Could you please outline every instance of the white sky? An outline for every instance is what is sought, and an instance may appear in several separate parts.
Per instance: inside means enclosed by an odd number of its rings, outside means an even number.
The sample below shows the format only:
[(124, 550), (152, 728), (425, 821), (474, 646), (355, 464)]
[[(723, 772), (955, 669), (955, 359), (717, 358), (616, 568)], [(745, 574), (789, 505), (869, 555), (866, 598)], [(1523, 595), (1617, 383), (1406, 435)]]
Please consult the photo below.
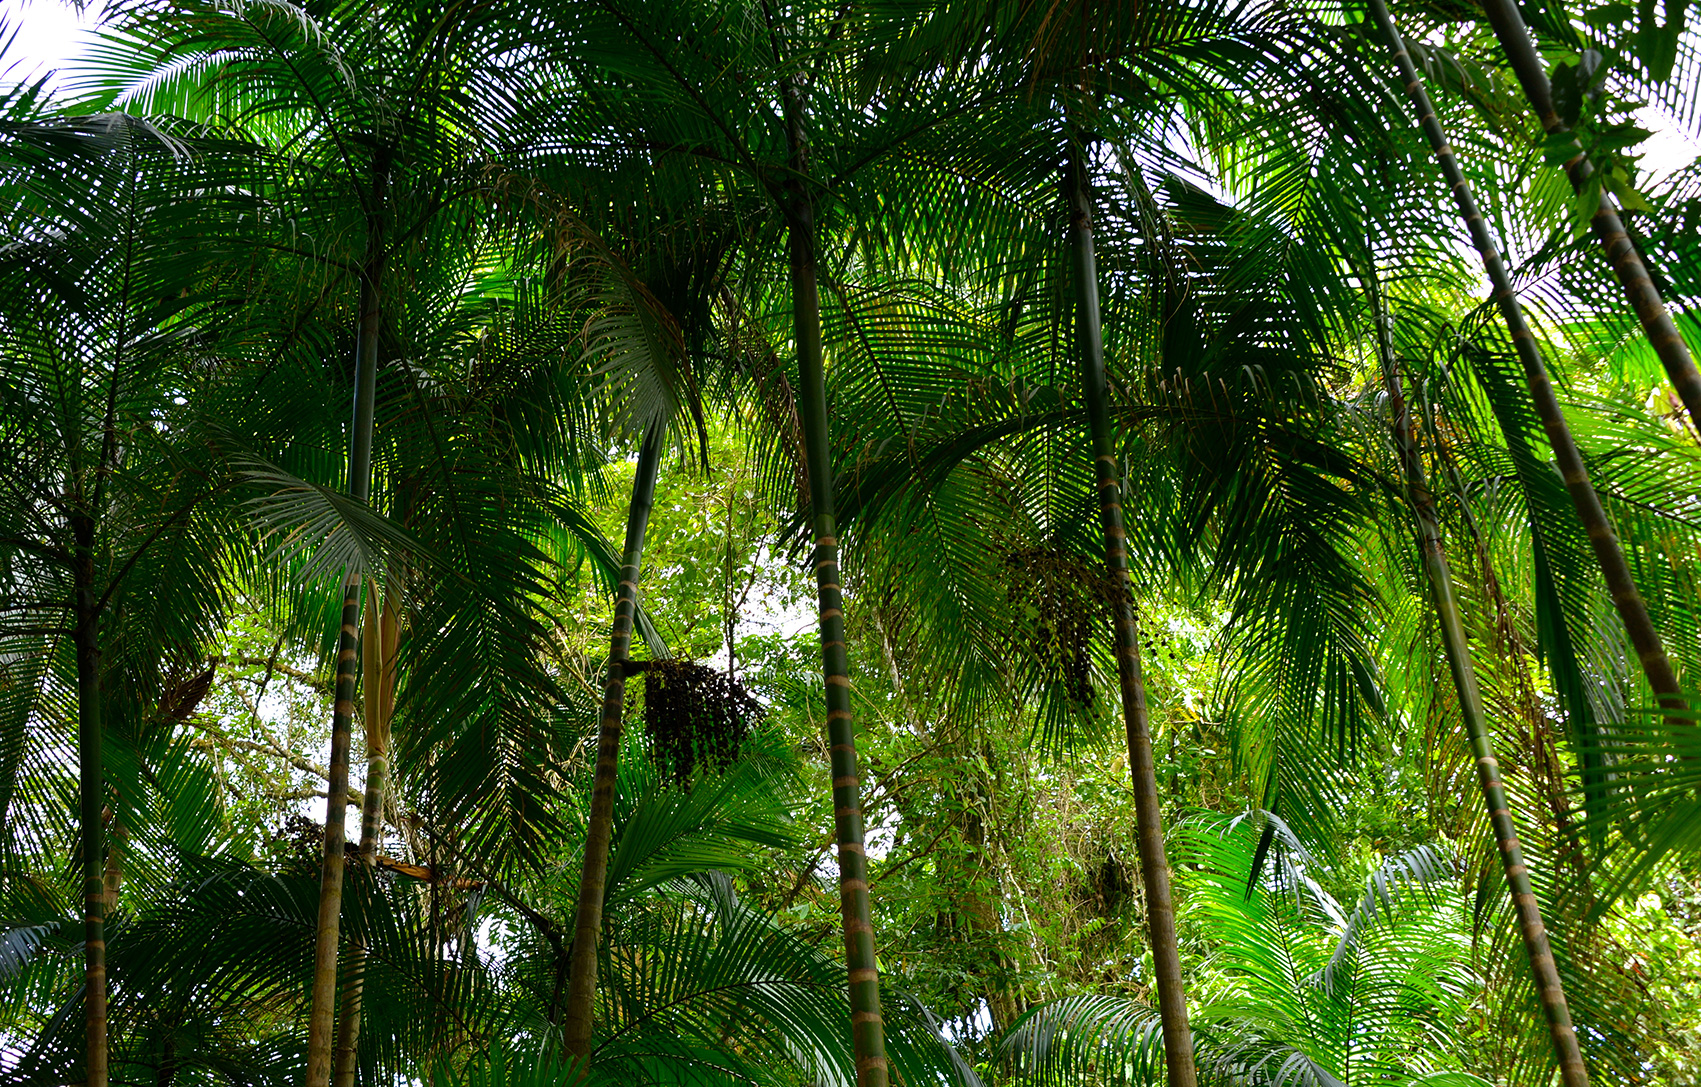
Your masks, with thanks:
[(6, 35), (15, 35), (0, 64), (0, 80), (9, 83), (32, 80), (78, 56), (88, 44), (87, 28), (99, 11), (98, 0), (88, 6), (86, 16), (78, 13), (72, 6), (59, 0), (0, 0), (0, 18), (4, 23)]

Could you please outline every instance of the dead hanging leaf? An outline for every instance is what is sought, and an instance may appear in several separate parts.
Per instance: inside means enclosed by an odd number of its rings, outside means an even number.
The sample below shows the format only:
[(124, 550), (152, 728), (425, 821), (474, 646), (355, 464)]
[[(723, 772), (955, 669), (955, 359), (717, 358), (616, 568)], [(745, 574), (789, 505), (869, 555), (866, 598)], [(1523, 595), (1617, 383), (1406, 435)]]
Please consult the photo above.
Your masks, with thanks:
[(216, 663), (208, 666), (203, 672), (169, 685), (162, 693), (158, 710), (161, 720), (169, 722), (183, 722), (192, 714), (209, 691), (216, 671)]

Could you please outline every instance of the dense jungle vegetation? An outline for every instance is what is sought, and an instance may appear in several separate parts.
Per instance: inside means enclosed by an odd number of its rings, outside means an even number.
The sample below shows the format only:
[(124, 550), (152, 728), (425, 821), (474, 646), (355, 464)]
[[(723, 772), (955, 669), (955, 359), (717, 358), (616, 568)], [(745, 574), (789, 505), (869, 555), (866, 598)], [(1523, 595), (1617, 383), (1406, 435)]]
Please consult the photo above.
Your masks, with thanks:
[(1647, 119), (1701, 140), (1701, 47), (1684, 0), (318, 0), (112, 0), (95, 45), (54, 81), (0, 78), (0, 1072), (16, 1085), (811, 1085), (1136, 1084), (1324, 1087), (1701, 1084), (1701, 540), (1701, 160), (1649, 170)]

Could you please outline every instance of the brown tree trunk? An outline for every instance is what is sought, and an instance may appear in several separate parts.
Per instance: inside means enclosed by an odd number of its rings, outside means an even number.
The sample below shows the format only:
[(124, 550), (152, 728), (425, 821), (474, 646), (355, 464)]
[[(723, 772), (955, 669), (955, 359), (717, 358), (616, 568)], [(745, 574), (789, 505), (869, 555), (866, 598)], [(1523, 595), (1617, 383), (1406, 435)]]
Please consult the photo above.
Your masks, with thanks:
[(1393, 436), (1406, 480), (1408, 496), (1416, 520), (1422, 558), (1466, 730), (1478, 770), (1479, 783), (1521, 931), (1535, 987), (1547, 1021), (1555, 1055), (1565, 1087), (1587, 1087), (1589, 1081), (1548, 937), (1523, 856), (1492, 743), (1475, 669), (1442, 540), (1438, 514), (1426, 482), (1394, 354), (1387, 310), (1373, 287), (1381, 365), (1391, 413)]
[(1493, 296), (1513, 342), (1537, 416), (1542, 423), (1562, 479), (1582, 525), (1588, 535), (1607, 588), (1651, 689), (1664, 707), (1681, 712), (1686, 707), (1675, 674), (1630, 571), (1619, 540), (1592, 485), (1553, 388), (1533, 334), (1527, 324), (1508, 273), (1445, 136), (1419, 76), (1383, 0), (1370, 0), (1371, 12), (1388, 39), (1407, 90), (1493, 288)]
[(568, 997), (562, 1023), (564, 1050), (584, 1063), (591, 1057), (598, 960), (597, 949), (601, 933), (608, 861), (611, 848), (614, 797), (623, 724), (625, 682), (637, 607), (642, 553), (665, 436), (665, 422), (653, 422), (640, 448), (628, 517), (599, 725), (597, 754), (568, 973)]
[[(1701, 374), (1638, 250), (1630, 240), (1611, 196), (1603, 187), (1591, 223), (1606, 258), (1688, 414), (1692, 428), (1701, 429)], [(1551, 137), (1570, 136), (1570, 131), (1556, 110), (1547, 73), (1513, 0), (1484, 0), (1488, 19), (1542, 128)], [(1594, 174), (1594, 167), (1575, 136), (1570, 141), (1575, 151), (1564, 167), (1575, 191), (1581, 192)]]
[(811, 502), (815, 571), (827, 718), (826, 722), (840, 879), (840, 908), (846, 958), (853, 1047), (858, 1087), (887, 1087), (889, 1076), (869, 890), (839, 564), (830, 429), (827, 407), (812, 203), (802, 181), (808, 170), (802, 89), (788, 79), (783, 88), (792, 175), (785, 188), (794, 325), (801, 387), (799, 401)]
[(1106, 559), (1116, 598), (1113, 609), (1119, 686), (1136, 814), (1138, 843), (1169, 1087), (1195, 1087), (1197, 1076), (1180, 965), (1170, 881), (1139, 649), (1140, 641), (1132, 601), (1118, 464), (1111, 438), (1090, 200), (1077, 147), (1072, 146), (1064, 164), (1062, 183), (1066, 199), (1075, 277), (1081, 375), (1089, 422)]

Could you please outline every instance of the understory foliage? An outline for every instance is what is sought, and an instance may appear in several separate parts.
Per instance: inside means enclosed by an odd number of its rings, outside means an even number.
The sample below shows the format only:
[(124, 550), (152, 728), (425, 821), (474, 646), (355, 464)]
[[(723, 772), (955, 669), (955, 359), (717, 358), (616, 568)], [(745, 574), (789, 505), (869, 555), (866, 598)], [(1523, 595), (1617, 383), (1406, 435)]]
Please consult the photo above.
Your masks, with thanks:
[[(1589, 223), (1607, 192), (1691, 349), (1701, 351), (1701, 43), (1681, 4), (1547, 3), (1523, 11), (1568, 131), (1544, 133), (1481, 5), (1402, 2), (1393, 11), (1516, 284), (1575, 441), (1685, 696), (1651, 691), (1540, 418), (1379, 31), (1358, 2), (554, 0), (111, 0), (88, 47), (49, 80), (0, 63), (0, 1079), (40, 1087), (101, 1082), (88, 1024), (105, 1021), (111, 1084), (281, 1086), (307, 1078), (328, 792), (350, 777), (335, 984), (342, 1086), (860, 1083), (843, 936), (872, 927), (891, 1081), (903, 1085), (1167, 1083), (1125, 710), (1114, 615), (1131, 607), (1178, 919), (1178, 947), (1200, 1083), (1240, 1087), (1550, 1087), (1560, 1081), (1420, 547), (1419, 506), (1432, 506), (1504, 790), (1592, 1083), (1680, 1087), (1701, 1082), (1701, 724), (1681, 704), (1701, 689), (1701, 446)], [(566, 1045), (576, 925), (609, 672), (629, 679), (606, 741), (618, 747), (588, 1057)], [(826, 682), (850, 687), (870, 913), (842, 883)], [(831, 468), (849, 675), (824, 678), (812, 481)], [(334, 766), (331, 727), (345, 591), (362, 603), (352, 757)], [(1101, 328), (1112, 453), (1095, 464), (1081, 364), (1091, 307)], [(809, 453), (808, 293), (817, 293), (830, 465)], [(1096, 465), (1108, 462), (1124, 512), (1129, 591), (1109, 572)], [(1072, 258), (1064, 163), (1083, 174), (1098, 282)], [(640, 550), (630, 661), (609, 661), (613, 601)], [(641, 547), (621, 549), (644, 451), (661, 449)], [(1397, 376), (1427, 496), (1414, 504), (1387, 373)], [(371, 409), (371, 489), (350, 485), (365, 405)], [(105, 934), (105, 1013), (89, 987), (97, 912)], [(1580, 147), (1596, 165), (1576, 190), (1563, 167)]]

